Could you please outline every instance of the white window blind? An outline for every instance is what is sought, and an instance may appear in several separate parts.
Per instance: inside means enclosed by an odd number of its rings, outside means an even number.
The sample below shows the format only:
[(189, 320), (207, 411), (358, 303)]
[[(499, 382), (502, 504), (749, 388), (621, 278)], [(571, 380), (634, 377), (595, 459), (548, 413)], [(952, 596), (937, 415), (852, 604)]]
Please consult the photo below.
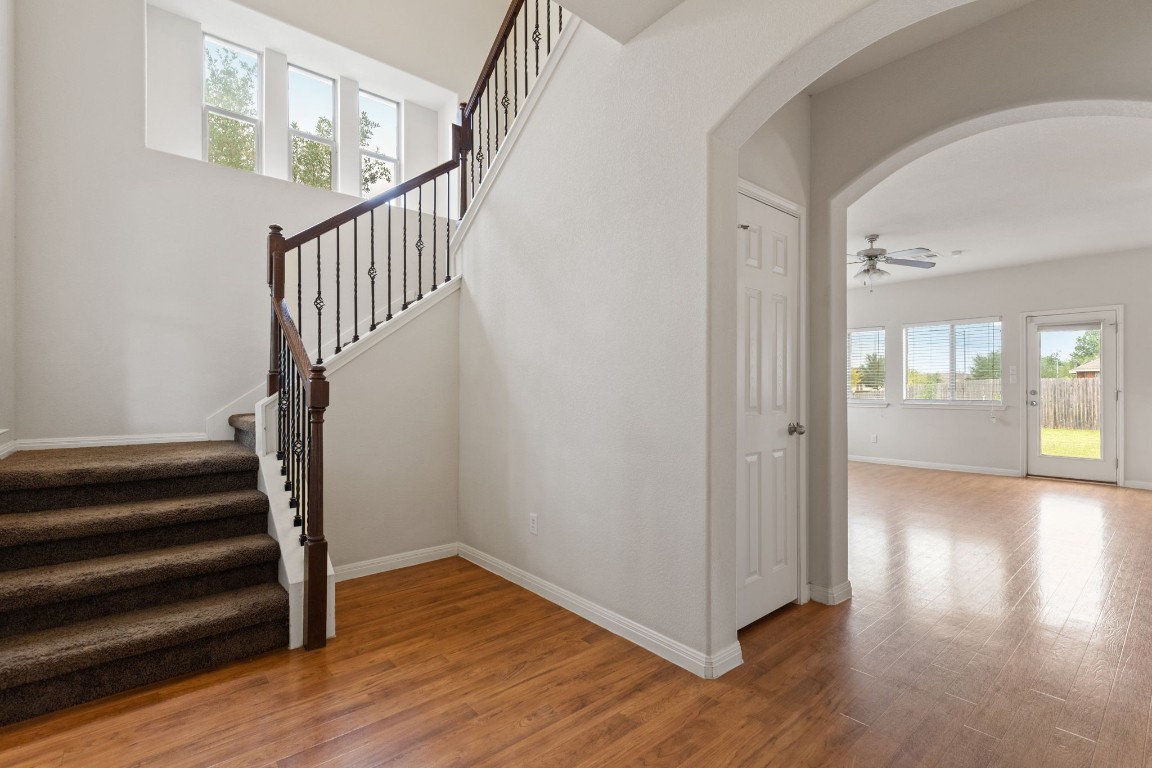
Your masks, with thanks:
[(847, 380), (847, 398), (856, 401), (885, 401), (885, 330), (882, 328), (874, 329), (849, 329), (848, 335)]
[(905, 326), (905, 401), (970, 402), (1000, 401), (1002, 397), (1001, 342), (1001, 321), (996, 319)]

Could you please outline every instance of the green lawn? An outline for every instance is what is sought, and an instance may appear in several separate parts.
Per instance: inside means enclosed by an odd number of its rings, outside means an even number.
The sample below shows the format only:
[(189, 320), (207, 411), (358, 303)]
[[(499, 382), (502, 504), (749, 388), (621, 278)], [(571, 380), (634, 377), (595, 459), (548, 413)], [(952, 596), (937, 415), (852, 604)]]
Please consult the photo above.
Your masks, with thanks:
[(1087, 458), (1101, 458), (1101, 444), (1100, 431), (1094, 430), (1051, 429), (1042, 429), (1041, 442), (1041, 454), (1049, 456)]

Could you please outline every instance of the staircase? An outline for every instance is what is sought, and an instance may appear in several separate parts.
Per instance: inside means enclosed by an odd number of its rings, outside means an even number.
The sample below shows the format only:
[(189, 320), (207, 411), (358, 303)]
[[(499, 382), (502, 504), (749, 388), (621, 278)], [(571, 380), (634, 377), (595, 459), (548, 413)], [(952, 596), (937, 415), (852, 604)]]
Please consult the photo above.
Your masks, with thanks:
[(236, 417), (237, 441), (20, 452), (0, 462), (0, 726), (149, 683), (221, 665), (288, 646), (288, 595), (278, 583), (279, 544), (267, 535), (268, 499), (256, 489), (258, 458), (241, 440), (250, 439), (250, 422)]

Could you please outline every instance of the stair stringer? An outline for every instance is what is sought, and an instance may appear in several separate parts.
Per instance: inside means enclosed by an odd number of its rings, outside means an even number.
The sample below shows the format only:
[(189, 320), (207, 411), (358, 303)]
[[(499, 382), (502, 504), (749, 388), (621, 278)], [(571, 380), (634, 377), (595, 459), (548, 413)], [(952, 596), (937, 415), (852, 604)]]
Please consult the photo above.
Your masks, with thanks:
[[(300, 543), (300, 529), (293, 525), (294, 514), (289, 505), (289, 495), (283, 491), (283, 480), (280, 474), (280, 464), (274, 453), (265, 453), (262, 437), (269, 412), (274, 421), (276, 410), (276, 397), (270, 396), (259, 402), (256, 408), (257, 453), (261, 461), (257, 487), (269, 498), (268, 534), (278, 542), (281, 554), (278, 572), (279, 583), (289, 594), (289, 648), (298, 648), (303, 646), (303, 618), (304, 548)], [(335, 637), (335, 574), (330, 557), (327, 566), (327, 585), (328, 593), (327, 638)]]

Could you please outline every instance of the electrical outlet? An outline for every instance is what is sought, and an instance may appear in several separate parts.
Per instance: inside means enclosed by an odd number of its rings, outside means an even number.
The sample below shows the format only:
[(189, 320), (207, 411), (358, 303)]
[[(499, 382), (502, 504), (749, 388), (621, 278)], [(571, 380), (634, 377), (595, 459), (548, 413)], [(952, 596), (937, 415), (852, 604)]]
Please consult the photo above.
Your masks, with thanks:
[(531, 513), (529, 516), (529, 531), (531, 535), (538, 535), (538, 521), (537, 514)]
[(872, 434), (870, 440), (871, 443), (876, 444), (879, 442), (877, 434)]

